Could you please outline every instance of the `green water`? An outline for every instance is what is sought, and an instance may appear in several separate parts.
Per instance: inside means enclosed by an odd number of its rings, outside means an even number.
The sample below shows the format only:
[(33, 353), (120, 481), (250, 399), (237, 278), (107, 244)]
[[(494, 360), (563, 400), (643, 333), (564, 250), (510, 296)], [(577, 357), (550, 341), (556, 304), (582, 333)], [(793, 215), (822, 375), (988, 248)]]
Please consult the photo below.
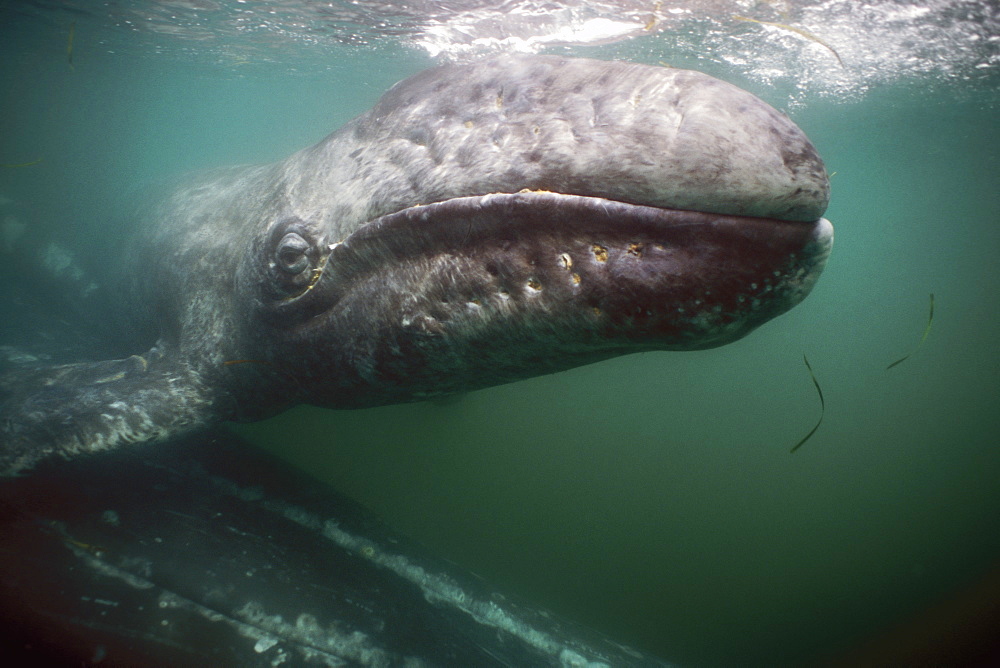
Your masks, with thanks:
[[(844, 102), (831, 94), (789, 106), (788, 112), (814, 141), (833, 176), (829, 218), (837, 229), (834, 253), (812, 296), (794, 310), (727, 348), (695, 353), (646, 353), (472, 394), (450, 405), (416, 404), (355, 412), (299, 408), (261, 423), (233, 427), (239, 434), (303, 467), (378, 512), (387, 522), (500, 587), (672, 661), (697, 666), (806, 664), (837, 655), (1000, 567), (1000, 139), (996, 86), (933, 85), (917, 78), (875, 87)], [(317, 140), (372, 104), (390, 84), (433, 63), (426, 55), (398, 45), (347, 49), (337, 58), (301, 62), (291, 74), (286, 64), (160, 59), (76, 30), (73, 67), (66, 62), (66, 18), (19, 24), (0, 49), (0, 162), (39, 164), (0, 170), (0, 194), (28, 203), (53, 234), (97, 265), (110, 260), (100, 252), (133, 222), (136, 192), (180, 172), (220, 165), (275, 160)], [(739, 84), (780, 107), (788, 96), (728, 66), (705, 61), (700, 68)], [(826, 398), (825, 420), (815, 436), (792, 456), (788, 450), (814, 425), (821, 406), (801, 355), (807, 354)], [(912, 358), (887, 371), (885, 366), (914, 349), (925, 330), (930, 292), (935, 295), (934, 327)], [(577, 50), (595, 56), (629, 55), (626, 47)], [(630, 55), (656, 63), (661, 53), (638, 48)]]

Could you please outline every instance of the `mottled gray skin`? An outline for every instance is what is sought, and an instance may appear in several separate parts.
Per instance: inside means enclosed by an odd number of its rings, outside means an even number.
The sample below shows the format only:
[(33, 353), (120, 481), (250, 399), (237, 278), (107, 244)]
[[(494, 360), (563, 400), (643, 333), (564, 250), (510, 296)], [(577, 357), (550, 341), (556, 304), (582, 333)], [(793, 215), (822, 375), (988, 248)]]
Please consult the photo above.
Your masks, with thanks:
[(0, 413), (0, 471), (13, 475), (52, 455), (66, 456), (158, 439), (226, 419), (259, 419), (301, 401), (340, 408), (410, 401), (513, 381), (635, 351), (701, 349), (732, 342), (804, 299), (821, 271), (832, 244), (832, 226), (821, 217), (828, 202), (828, 180), (822, 163), (808, 139), (789, 119), (745, 91), (697, 72), (616, 62), (532, 56), (510, 56), (425, 71), (395, 86), (370, 110), (318, 144), (274, 165), (229, 170), (179, 192), (163, 205), (124, 271), (132, 291), (127, 312), (157, 332), (153, 350), (124, 360), (15, 371), (0, 379), (6, 398)]

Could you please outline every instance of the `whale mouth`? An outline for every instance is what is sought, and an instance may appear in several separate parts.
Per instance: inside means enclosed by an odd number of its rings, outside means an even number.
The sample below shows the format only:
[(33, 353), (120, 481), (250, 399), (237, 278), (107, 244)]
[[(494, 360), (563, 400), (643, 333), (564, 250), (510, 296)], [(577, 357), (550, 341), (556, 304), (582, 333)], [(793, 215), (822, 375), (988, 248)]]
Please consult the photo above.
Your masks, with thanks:
[(737, 339), (801, 301), (808, 294), (823, 268), (832, 244), (832, 227), (826, 219), (804, 222), (666, 209), (585, 196), (538, 191), (461, 197), (405, 209), (370, 221), (331, 249), (315, 287), (287, 305), (290, 326), (352, 332), (351, 340), (336, 343), (341, 350), (365, 349), (362, 353), (377, 360), (426, 358), (431, 350), (445, 345), (457, 357), (456, 349), (494, 344), (517, 351), (518, 360), (497, 360), (489, 382), (496, 383), (496, 368), (511, 367), (511, 378), (523, 377), (526, 363), (537, 373), (577, 365), (553, 360), (579, 353), (598, 359), (643, 348), (686, 350), (714, 347)]
[(302, 295), (282, 303), (275, 314), (283, 335), (271, 340), (275, 359), (296, 360), (298, 386), (309, 387), (310, 403), (356, 408), (412, 400), (497, 385), (644, 350), (694, 350), (716, 347), (736, 340), (805, 299), (820, 275), (832, 246), (833, 228), (826, 219), (804, 222), (658, 208), (587, 196), (525, 191), (453, 198), (397, 211), (368, 222), (330, 250), (316, 284)]

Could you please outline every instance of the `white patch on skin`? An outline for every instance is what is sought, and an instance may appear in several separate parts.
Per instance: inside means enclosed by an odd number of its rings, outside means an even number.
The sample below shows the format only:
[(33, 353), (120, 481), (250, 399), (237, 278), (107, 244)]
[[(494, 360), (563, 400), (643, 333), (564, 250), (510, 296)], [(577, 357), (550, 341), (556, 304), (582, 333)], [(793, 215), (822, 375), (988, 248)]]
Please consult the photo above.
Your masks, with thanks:
[(258, 640), (254, 647), (254, 651), (258, 653), (262, 653), (268, 650), (279, 642), (278, 639), (270, 636), (265, 636)]

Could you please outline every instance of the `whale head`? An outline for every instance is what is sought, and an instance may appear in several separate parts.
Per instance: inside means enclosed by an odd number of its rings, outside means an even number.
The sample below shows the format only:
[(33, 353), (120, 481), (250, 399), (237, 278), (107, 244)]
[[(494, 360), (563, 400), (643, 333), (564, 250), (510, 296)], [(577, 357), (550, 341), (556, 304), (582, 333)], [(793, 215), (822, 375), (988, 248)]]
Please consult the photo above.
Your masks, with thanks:
[(412, 77), (390, 90), (374, 108), (319, 144), (294, 156), (281, 166), (281, 195), (239, 269), (250, 349), (295, 378), (295, 390), (312, 403), (342, 407), (409, 401), (499, 384), (638, 351), (705, 349), (734, 341), (803, 300), (819, 277), (832, 245), (832, 226), (822, 217), (830, 193), (825, 168), (810, 141), (786, 116), (739, 88), (697, 72), (624, 63), (552, 57), (509, 56), (467, 65), (446, 65)]

